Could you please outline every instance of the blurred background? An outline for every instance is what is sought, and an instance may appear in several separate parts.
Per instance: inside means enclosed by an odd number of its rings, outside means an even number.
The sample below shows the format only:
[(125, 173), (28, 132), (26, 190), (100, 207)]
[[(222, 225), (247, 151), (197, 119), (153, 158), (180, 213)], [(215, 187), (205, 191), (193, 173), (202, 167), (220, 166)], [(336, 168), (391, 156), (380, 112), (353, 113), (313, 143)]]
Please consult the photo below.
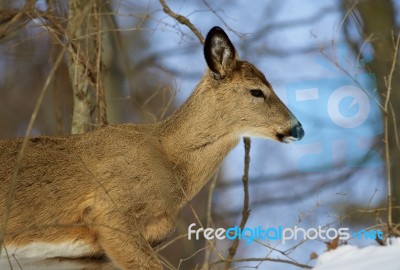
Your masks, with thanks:
[[(286, 1), (203, 1), (166, 1), (171, 10), (186, 17), (205, 36), (210, 28), (217, 25), (225, 29), (236, 48), (240, 57), (256, 65), (266, 76), (279, 96), (303, 124), (306, 135), (301, 142), (289, 145), (252, 138), (249, 189), (251, 215), (245, 227), (316, 227), (333, 228), (348, 227), (352, 233), (362, 229), (380, 228), (388, 235), (387, 214), (388, 176), (392, 181), (389, 185), (393, 192), (393, 223), (399, 223), (400, 173), (400, 146), (397, 134), (400, 118), (400, 70), (395, 62), (400, 21), (400, 0)], [(170, 115), (188, 98), (206, 70), (201, 43), (191, 30), (166, 14), (159, 1), (54, 0), (36, 1), (0, 0), (0, 138), (25, 136), (34, 111), (39, 110), (29, 135), (64, 135), (83, 132), (102, 125), (127, 122), (150, 123), (164, 119)], [(211, 181), (182, 213), (176, 232), (160, 249), (160, 254), (172, 269), (192, 269), (207, 266), (212, 269), (225, 269), (220, 256), (226, 257), (232, 242), (228, 240), (214, 242), (187, 240), (187, 226), (193, 222), (208, 227), (230, 227), (240, 224), (243, 204), (243, 187), (244, 147), (241, 143), (227, 157), (216, 179)], [(315, 257), (326, 251), (333, 243), (320, 240), (282, 242), (276, 241), (258, 241), (251, 244), (240, 243), (235, 259), (257, 258), (233, 263), (233, 269), (300, 269), (297, 265), (267, 259), (281, 259), (313, 266)], [(374, 241), (352, 238), (349, 242), (358, 245), (378, 244)]]

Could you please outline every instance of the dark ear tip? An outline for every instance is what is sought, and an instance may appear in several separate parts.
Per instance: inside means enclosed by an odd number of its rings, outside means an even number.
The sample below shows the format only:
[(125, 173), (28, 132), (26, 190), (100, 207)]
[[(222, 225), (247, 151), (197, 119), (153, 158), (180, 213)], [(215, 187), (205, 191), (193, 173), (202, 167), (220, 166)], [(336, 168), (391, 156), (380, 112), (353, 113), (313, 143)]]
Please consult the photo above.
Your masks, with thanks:
[(209, 32), (210, 33), (212, 33), (220, 31), (224, 32), (224, 31), (221, 27), (217, 26), (212, 27)]
[(221, 34), (226, 35), (225, 31), (221, 28), (217, 26), (213, 26), (215, 27), (211, 28), (207, 35), (206, 40), (211, 38), (213, 36), (217, 34)]

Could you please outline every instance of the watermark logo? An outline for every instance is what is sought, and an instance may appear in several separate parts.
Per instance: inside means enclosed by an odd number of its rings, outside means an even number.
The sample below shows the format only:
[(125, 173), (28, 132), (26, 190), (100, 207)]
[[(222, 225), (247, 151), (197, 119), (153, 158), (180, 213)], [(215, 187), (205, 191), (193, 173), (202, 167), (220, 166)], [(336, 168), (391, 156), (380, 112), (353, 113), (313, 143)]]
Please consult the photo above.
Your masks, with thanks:
[(283, 228), (283, 226), (264, 228), (260, 226), (251, 228), (249, 227), (241, 228), (237, 226), (226, 229), (222, 228), (196, 228), (196, 223), (191, 223), (188, 228), (188, 239), (190, 240), (194, 239), (199, 240), (201, 236), (208, 240), (214, 240), (212, 239), (222, 240), (226, 239), (231, 240), (237, 239), (242, 240), (247, 244), (250, 244), (257, 240), (270, 240), (281, 241), (284, 245), (287, 240), (307, 240), (305, 239), (314, 240), (331, 240), (339, 238), (339, 240), (346, 241), (350, 239), (351, 237), (359, 239), (367, 239), (374, 240), (378, 238), (383, 240), (383, 232), (380, 230), (368, 230), (370, 231), (362, 230), (352, 234), (349, 232), (349, 228), (331, 228), (325, 229), (319, 225), (317, 228), (309, 228), (307, 229), (296, 226), (292, 228)]
[(303, 125), (306, 135), (297, 145), (301, 150), (301, 154), (298, 158), (298, 166), (301, 171), (327, 171), (339, 167), (377, 167), (383, 164), (379, 153), (370, 147), (377, 137), (383, 133), (383, 128), (379, 104), (379, 97), (377, 93), (375, 75), (367, 73), (362, 73), (351, 76), (342, 76), (313, 80), (303, 81), (292, 83), (287, 86), (288, 105), (292, 111)]
[(370, 231), (364, 230), (362, 230), (358, 232), (352, 233), (352, 237), (359, 239), (377, 240), (376, 239), (384, 240), (384, 235), (382, 231), (380, 230), (368, 230)]

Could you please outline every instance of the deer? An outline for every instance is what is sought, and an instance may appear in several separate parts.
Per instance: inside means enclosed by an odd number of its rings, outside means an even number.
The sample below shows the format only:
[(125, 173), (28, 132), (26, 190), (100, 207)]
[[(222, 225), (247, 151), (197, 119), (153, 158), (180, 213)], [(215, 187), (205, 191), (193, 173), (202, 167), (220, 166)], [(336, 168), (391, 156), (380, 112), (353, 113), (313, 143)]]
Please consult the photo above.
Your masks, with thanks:
[[(153, 249), (174, 231), (180, 210), (199, 192), (218, 170), (227, 154), (236, 146), (242, 137), (258, 137), (288, 143), (302, 139), (304, 132), (302, 125), (277, 95), (263, 73), (252, 64), (238, 58), (238, 54), (227, 34), (219, 27), (215, 26), (208, 32), (204, 44), (204, 56), (208, 69), (189, 98), (178, 110), (164, 120), (150, 124), (135, 124), (129, 123), (110, 125), (80, 134), (61, 136), (44, 136), (30, 137), (19, 167), (14, 198), (12, 202), (6, 230), (0, 233), (5, 250), (28, 251), (38, 243), (62, 247), (69, 251), (73, 257), (88, 257), (103, 254), (115, 265), (122, 269), (163, 269), (163, 265)], [(7, 196), (23, 138), (0, 139), (0, 214), (5, 214)], [(50, 248), (46, 256), (59, 256), (60, 250)]]

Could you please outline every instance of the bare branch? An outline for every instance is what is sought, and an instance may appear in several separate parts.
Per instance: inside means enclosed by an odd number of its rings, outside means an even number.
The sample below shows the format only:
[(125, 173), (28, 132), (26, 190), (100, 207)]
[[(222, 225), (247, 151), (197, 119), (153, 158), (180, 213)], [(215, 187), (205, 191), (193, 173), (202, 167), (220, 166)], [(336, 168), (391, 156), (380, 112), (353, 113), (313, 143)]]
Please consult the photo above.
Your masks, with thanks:
[[(249, 174), (250, 156), (250, 152), (251, 142), (250, 138), (246, 137), (245, 137), (243, 141), (244, 141), (245, 152), (244, 169), (244, 174), (242, 178), (244, 193), (244, 201), (243, 205), (242, 216), (240, 224), (240, 228), (243, 229), (245, 226), (247, 222), (248, 218), (250, 214), (249, 205), (249, 191), (248, 184)], [(233, 257), (235, 256), (239, 243), (239, 238), (235, 238), (236, 239), (233, 241), (232, 245), (229, 249), (229, 254), (225, 262), (225, 269), (229, 269), (231, 265)]]
[(101, 77), (102, 65), (102, 43), (101, 20), (101, 12), (100, 3), (96, 1), (93, 6), (94, 22), (96, 32), (97, 31), (95, 40), (94, 41), (94, 49), (96, 53), (95, 59), (96, 65), (95, 69), (96, 73), (96, 81), (95, 85), (96, 89), (96, 95), (97, 117), (97, 123), (98, 127), (106, 126), (108, 124), (107, 119), (106, 102), (106, 98), (105, 98), (103, 81)]
[[(87, 56), (87, 52), (90, 48), (92, 50), (94, 46), (94, 40), (89, 40), (87, 37), (86, 40), (78, 41), (71, 41), (70, 45), (70, 49), (68, 69), (72, 84), (74, 101), (72, 121), (71, 134), (78, 134), (88, 131), (91, 123), (91, 112), (92, 98), (91, 85), (96, 79), (92, 77), (94, 75), (91, 58)], [(91, 20), (88, 19), (88, 16), (91, 12), (95, 0), (87, 2), (80, 0), (69, 1), (68, 21), (67, 30), (70, 35), (72, 40), (77, 36), (86, 35), (93, 26)]]
[[(209, 227), (214, 227), (215, 225), (212, 216), (212, 202), (213, 196), (216, 186), (216, 185), (220, 170), (219, 169), (217, 173), (216, 173), (211, 181), (210, 187), (208, 192), (207, 205), (207, 217), (206, 226)], [(206, 248), (205, 252), (205, 256), (203, 268), (209, 262), (211, 255), (211, 250), (210, 248)], [(212, 246), (216, 246), (216, 244), (214, 242)]]
[(168, 6), (164, 0), (159, 0), (159, 1), (163, 8), (163, 11), (168, 15), (176, 20), (180, 23), (187, 26), (197, 37), (202, 44), (204, 44), (204, 38), (198, 29), (193, 25), (189, 19), (183, 16), (172, 11)]
[(207, 1), (208, 0), (203, 0), (203, 2), (212, 13), (220, 20), (229, 31), (231, 31), (240, 38), (242, 38), (246, 35), (242, 33), (240, 33), (231, 28), (225, 21), (218, 13), (219, 12), (215, 11)]
[(22, 144), (17, 157), (16, 163), (11, 181), (10, 186), (6, 200), (4, 213), (2, 223), (0, 229), (0, 256), (1, 254), (1, 250), (3, 245), (3, 241), (6, 233), (9, 216), (10, 216), (11, 208), (14, 198), (16, 190), (18, 177), (24, 154), (25, 150), (27, 147), (29, 138), (34, 124), (37, 116), (41, 107), (43, 100), (55, 73), (62, 60), (63, 60), (66, 49), (63, 48), (56, 60), (49, 74), (41, 91), (37, 101), (33, 112), (32, 112), (30, 120), (27, 128), (25, 134)]
[(7, 22), (4, 26), (0, 25), (0, 39), (4, 38), (5, 36), (9, 34), (10, 30), (11, 27), (19, 21), (24, 20), (24, 22), (20, 24), (17, 28), (22, 26), (29, 22), (30, 21), (25, 18), (30, 18), (29, 13), (31, 11), (35, 8), (36, 0), (28, 0), (30, 1), (26, 1), (22, 9), (17, 11), (15, 15), (12, 14), (12, 15), (8, 17), (10, 18), (2, 19), (2, 25), (4, 21), (8, 21)]
[(392, 115), (393, 120), (394, 132), (395, 140), (397, 148), (400, 149), (400, 143), (399, 139), (397, 123), (396, 118), (395, 112), (393, 108), (392, 104), (390, 104), (390, 108)]
[(389, 133), (389, 113), (388, 111), (389, 107), (392, 88), (392, 81), (394, 70), (395, 70), (398, 56), (398, 51), (400, 40), (400, 34), (398, 34), (395, 44), (394, 49), (393, 60), (389, 75), (386, 81), (387, 91), (384, 107), (384, 130), (385, 152), (386, 167), (387, 185), (387, 200), (388, 214), (387, 218), (388, 226), (388, 231), (390, 235), (392, 228), (392, 194), (392, 190), (391, 161), (390, 156)]
[[(231, 260), (229, 260), (229, 263), (236, 262), (257, 262), (268, 261), (282, 263), (289, 264), (300, 267), (306, 269), (312, 269), (312, 267), (308, 265), (300, 263), (290, 260), (275, 258), (270, 258), (266, 257), (268, 258), (246, 258)], [(211, 263), (210, 265), (214, 265), (226, 262), (226, 260), (221, 261), (221, 260)]]

